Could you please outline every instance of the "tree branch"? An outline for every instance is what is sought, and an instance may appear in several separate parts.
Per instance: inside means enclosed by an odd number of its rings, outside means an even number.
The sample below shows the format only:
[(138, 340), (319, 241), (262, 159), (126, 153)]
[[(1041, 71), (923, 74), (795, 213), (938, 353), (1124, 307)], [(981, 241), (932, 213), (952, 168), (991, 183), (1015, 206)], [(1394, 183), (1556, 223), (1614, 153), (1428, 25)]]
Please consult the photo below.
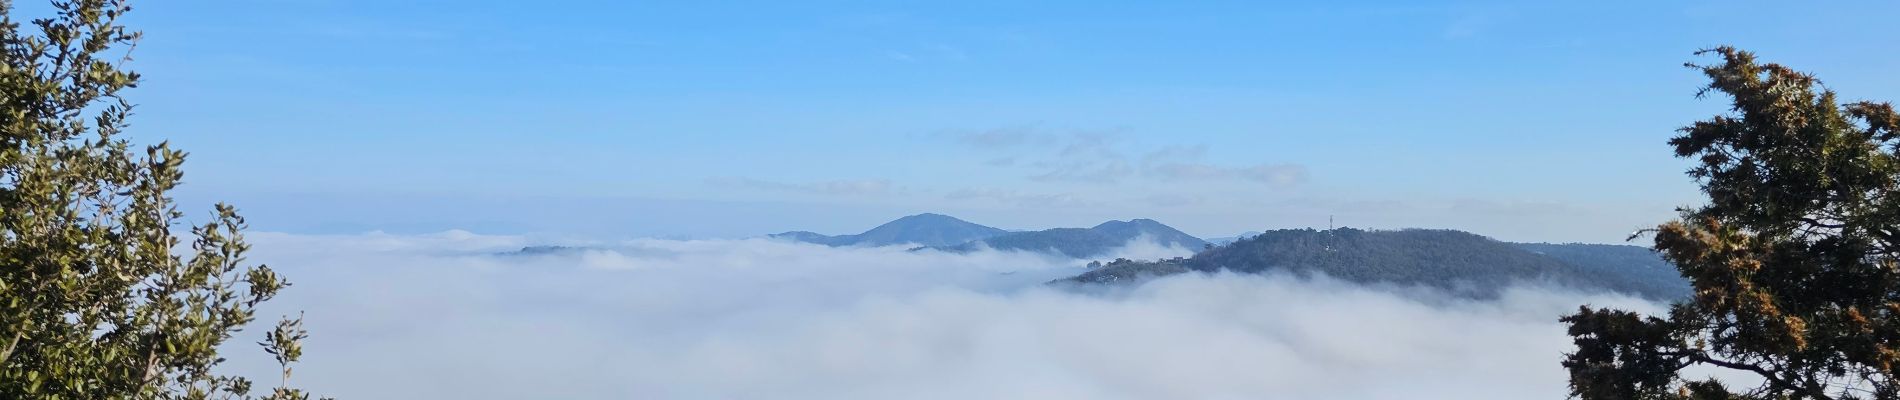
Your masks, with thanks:
[(25, 329), (17, 330), (4, 349), (5, 350), (0, 350), (0, 365), (5, 365), (7, 361), (15, 350), (17, 346), (23, 338), (25, 333)]
[(1753, 372), (1767, 380), (1770, 384), (1798, 392), (1818, 400), (1834, 400), (1831, 396), (1827, 395), (1822, 388), (1805, 386), (1794, 383), (1780, 377), (1778, 373), (1756, 365), (1734, 362), (1712, 358), (1703, 353), (1697, 352), (1677, 353), (1677, 355), (1689, 358), (1692, 361), (1738, 370)]

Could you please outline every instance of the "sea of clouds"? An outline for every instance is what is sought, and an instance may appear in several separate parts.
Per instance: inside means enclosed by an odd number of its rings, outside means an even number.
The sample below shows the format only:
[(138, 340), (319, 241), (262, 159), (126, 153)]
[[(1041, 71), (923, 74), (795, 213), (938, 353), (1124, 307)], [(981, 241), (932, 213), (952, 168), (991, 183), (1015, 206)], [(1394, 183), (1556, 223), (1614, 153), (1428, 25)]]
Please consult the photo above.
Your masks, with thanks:
[[(1082, 272), (1087, 261), (993, 250), (958, 254), (897, 248), (837, 248), (770, 240), (635, 240), (608, 242), (486, 235), (455, 231), (429, 235), (307, 235), (252, 233), (253, 261), (268, 263), (296, 285), (266, 307), (262, 319), (228, 348), (229, 370), (275, 383), (273, 365), (253, 344), (276, 315), (303, 313), (312, 334), (292, 382), (323, 395), (351, 399), (459, 398), (470, 399), (576, 398), (581, 399), (1205, 399), (1562, 398), (1567, 380), (1558, 360), (1572, 346), (1557, 318), (1584, 303), (1657, 313), (1661, 306), (1627, 297), (1523, 287), (1487, 301), (1448, 298), (1422, 289), (1365, 287), (1337, 281), (1274, 275), (1186, 274), (1124, 288), (1075, 291), (1049, 287), (1042, 282)], [(1137, 242), (1108, 258), (1150, 259), (1188, 255), (1190, 251)], [(523, 246), (550, 243), (588, 246), (584, 250), (544, 255), (502, 255)]]

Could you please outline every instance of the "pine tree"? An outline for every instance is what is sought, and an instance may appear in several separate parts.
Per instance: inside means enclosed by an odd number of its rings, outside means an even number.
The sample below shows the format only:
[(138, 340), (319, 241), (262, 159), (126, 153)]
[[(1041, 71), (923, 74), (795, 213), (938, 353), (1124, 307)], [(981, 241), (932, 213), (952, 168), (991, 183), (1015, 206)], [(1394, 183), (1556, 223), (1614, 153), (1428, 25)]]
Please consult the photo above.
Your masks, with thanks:
[[(1900, 192), (1900, 116), (1889, 103), (1864, 101), (1844, 103), (1812, 76), (1777, 64), (1761, 64), (1750, 52), (1724, 47), (1697, 53), (1720, 55), (1720, 65), (1690, 65), (1712, 80), (1699, 96), (1718, 92), (1732, 100), (1730, 112), (1684, 127), (1671, 142), (1677, 156), (1697, 161), (1688, 172), (1708, 197), (1707, 205), (1682, 209), (1680, 218), (1654, 229), (1654, 246), (1692, 282), (1693, 297), (1673, 305), (1666, 317), (1648, 317), (1625, 311), (1584, 307), (1564, 319), (1577, 347), (1562, 363), (1569, 370), (1572, 393), (1584, 399), (1900, 399), (1896, 368), (1900, 368)], [(1684, 379), (1681, 371), (1692, 366), (1728, 369), (1759, 378), (1760, 385), (1730, 388), (1735, 382)]]

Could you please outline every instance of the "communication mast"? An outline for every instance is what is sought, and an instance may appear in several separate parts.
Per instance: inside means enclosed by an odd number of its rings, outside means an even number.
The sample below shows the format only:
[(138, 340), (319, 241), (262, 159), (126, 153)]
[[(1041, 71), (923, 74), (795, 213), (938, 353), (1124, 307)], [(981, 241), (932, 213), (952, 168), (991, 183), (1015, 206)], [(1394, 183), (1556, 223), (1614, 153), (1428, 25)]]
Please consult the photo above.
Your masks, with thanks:
[(1334, 222), (1334, 216), (1329, 214), (1328, 219), (1328, 230), (1324, 232), (1324, 242), (1323, 249), (1327, 254), (1327, 258), (1329, 261), (1336, 258), (1337, 249), (1335, 245), (1336, 243), (1336, 228)]

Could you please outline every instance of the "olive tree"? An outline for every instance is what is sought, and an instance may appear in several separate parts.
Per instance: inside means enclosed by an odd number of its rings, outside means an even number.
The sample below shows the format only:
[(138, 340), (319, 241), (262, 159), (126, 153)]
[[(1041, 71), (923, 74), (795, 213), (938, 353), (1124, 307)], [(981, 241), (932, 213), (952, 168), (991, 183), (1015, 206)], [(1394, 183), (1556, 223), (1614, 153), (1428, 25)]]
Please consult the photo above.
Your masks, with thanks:
[[(217, 351), (256, 318), (256, 308), (289, 284), (268, 267), (246, 263), (245, 221), (233, 207), (221, 203), (203, 224), (184, 225), (169, 192), (180, 183), (185, 153), (164, 143), (136, 147), (122, 136), (135, 106), (121, 95), (142, 79), (125, 66), (140, 35), (119, 22), (131, 8), (122, 0), (60, 0), (52, 2), (54, 14), (24, 22), (14, 19), (12, 1), (0, 0), (0, 127), (0, 399), (170, 399), (251, 398), (252, 381), (213, 371), (224, 359)], [(286, 381), (305, 334), (299, 318), (281, 321), (260, 345), (279, 362)], [(309, 395), (280, 383), (263, 398), (304, 399)], [(186, 240), (173, 230), (190, 231)]]

